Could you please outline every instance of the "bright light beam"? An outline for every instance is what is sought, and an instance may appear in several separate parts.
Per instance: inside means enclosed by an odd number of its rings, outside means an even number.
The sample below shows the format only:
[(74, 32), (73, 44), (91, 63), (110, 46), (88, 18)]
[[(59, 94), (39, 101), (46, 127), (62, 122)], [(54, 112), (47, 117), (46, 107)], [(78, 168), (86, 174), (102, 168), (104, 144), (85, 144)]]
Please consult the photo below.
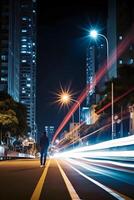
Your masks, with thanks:
[[(107, 71), (114, 63), (121, 55), (129, 45), (132, 41), (133, 44), (134, 37), (134, 33), (133, 35), (134, 29), (134, 27), (132, 27), (132, 29), (126, 37), (122, 41), (114, 51), (110, 57), (108, 63), (106, 61), (104, 64), (96, 74), (93, 80), (92, 86), (91, 84), (87, 85), (86, 87), (78, 98), (77, 100), (79, 103), (80, 104), (83, 102), (90, 90), (92, 90), (98, 83), (105, 74)], [(52, 140), (52, 144), (53, 144), (56, 138), (60, 132), (69, 120), (74, 112), (76, 111), (79, 105), (76, 103), (74, 103), (74, 104), (64, 119), (61, 123), (56, 131), (56, 132)]]
[[(124, 147), (130, 145), (134, 145), (134, 135), (132, 136), (130, 136), (113, 140), (108, 141), (97, 144), (84, 147), (80, 147), (72, 150), (59, 153), (55, 154), (54, 157), (58, 157), (67, 158), (71, 157), (74, 158), (84, 158), (82, 157), (91, 158), (99, 158), (110, 159), (108, 158), (115, 159), (129, 160), (128, 159), (134, 160), (134, 150), (124, 151), (120, 150), (116, 151), (109, 150), (109, 148), (118, 147)], [(107, 150), (108, 148), (108, 152)]]

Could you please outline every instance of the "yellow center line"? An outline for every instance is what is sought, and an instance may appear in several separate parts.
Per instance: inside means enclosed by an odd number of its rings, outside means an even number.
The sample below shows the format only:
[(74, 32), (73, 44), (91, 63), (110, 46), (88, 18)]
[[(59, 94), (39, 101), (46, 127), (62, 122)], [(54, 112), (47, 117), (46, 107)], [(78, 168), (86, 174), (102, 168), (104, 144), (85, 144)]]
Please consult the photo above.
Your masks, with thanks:
[(46, 167), (45, 168), (42, 174), (42, 175), (39, 180), (34, 191), (32, 195), (31, 200), (39, 200), (43, 185), (47, 174), (48, 169), (50, 164), (50, 160), (49, 160)]
[(61, 167), (57, 160), (56, 160), (58, 167), (62, 176), (68, 190), (72, 200), (80, 200), (80, 197), (79, 197), (71, 183), (67, 177), (65, 173)]

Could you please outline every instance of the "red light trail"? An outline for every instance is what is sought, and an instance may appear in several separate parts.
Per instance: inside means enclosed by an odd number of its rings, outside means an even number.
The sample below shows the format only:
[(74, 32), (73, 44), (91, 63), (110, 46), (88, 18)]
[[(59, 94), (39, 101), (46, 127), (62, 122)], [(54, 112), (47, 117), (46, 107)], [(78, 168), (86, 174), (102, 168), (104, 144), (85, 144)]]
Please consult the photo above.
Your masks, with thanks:
[[(92, 85), (88, 84), (85, 89), (84, 89), (80, 95), (77, 100), (80, 104), (83, 102), (87, 95), (96, 85), (110, 68), (112, 65), (116, 60), (116, 59), (120, 57), (125, 50), (130, 44), (132, 42), (133, 44), (134, 36), (134, 25), (129, 33), (124, 39), (113, 52), (112, 55), (110, 55), (108, 62), (109, 63), (105, 62), (104, 64), (96, 74), (93, 80), (93, 81)], [(56, 138), (60, 132), (69, 120), (74, 112), (76, 111), (79, 105), (77, 104), (79, 103), (74, 103), (70, 110), (65, 117), (61, 123), (56, 131), (54, 136), (52, 140), (52, 144), (53, 144)]]
[[(132, 88), (118, 97), (114, 99), (114, 103), (115, 103), (120, 100), (134, 90), (134, 87)], [(110, 102), (107, 104), (102, 108), (98, 111), (95, 113), (99, 114), (110, 106), (111, 106), (111, 102)]]

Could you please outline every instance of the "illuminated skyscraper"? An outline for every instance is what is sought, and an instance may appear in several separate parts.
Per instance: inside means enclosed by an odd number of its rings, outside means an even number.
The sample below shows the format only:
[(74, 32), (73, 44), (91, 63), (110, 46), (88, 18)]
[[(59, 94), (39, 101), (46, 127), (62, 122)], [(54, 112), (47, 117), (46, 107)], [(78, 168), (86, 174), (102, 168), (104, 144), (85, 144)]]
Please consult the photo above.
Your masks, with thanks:
[(36, 121), (36, 0), (1, 0), (0, 32), (1, 37), (0, 42), (1, 46), (0, 47), (0, 62), (1, 66), (0, 73), (0, 80), (1, 90), (5, 90), (17, 101), (22, 103), (26, 105), (27, 109), (27, 120), (29, 128), (29, 135), (35, 137)]

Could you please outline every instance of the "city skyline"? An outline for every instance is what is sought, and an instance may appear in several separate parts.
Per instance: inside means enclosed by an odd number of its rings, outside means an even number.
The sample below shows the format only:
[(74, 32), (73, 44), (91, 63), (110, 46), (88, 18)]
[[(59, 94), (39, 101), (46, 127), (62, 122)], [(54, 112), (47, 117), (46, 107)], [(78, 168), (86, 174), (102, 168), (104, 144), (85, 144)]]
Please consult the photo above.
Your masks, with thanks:
[(19, 1), (15, 0), (1, 0), (1, 13), (0, 17), (1, 21), (0, 23), (1, 35), (0, 44), (1, 42), (1, 48), (0, 50), (1, 54), (0, 65), (1, 63), (0, 76), (0, 87), (1, 91), (3, 90), (7, 92), (12, 96), (14, 100), (21, 103), (25, 105), (27, 109), (27, 117), (28, 131), (28, 135), (36, 139), (36, 33), (37, 29), (36, 24), (36, 2), (31, 0), (26, 0), (28, 1), (23, 0)]
[(0, 0), (0, 7), (0, 179), (0, 199), (5, 200), (11, 199), (16, 200), (71, 200), (90, 200), (130, 200), (134, 199), (134, 78), (134, 2), (130, 0), (96, 0), (92, 1), (86, 0), (81, 0), (77, 2), (66, 0), (62, 1), (32, 0)]

